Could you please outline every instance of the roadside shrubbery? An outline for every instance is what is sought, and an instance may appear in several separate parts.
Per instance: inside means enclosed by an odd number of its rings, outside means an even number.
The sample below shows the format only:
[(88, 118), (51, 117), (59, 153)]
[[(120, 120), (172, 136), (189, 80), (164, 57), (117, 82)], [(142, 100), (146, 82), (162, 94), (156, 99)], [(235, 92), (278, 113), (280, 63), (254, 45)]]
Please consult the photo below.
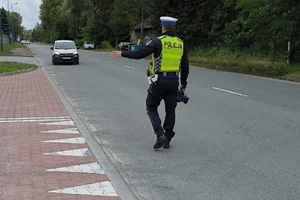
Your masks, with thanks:
[(26, 48), (26, 46), (22, 44), (18, 43), (14, 43), (16, 44), (4, 44), (2, 48), (3, 51), (0, 50), (0, 56), (5, 56), (9, 55), (9, 51), (12, 49), (17, 48)]
[(253, 58), (245, 54), (237, 53), (233, 53), (227, 50), (218, 50), (217, 48), (213, 48), (209, 50), (204, 50), (198, 49), (194, 50), (189, 53), (189, 58), (191, 63), (202, 67), (219, 70), (250, 74), (255, 75), (263, 76), (280, 78), (292, 73), (297, 75), (298, 71), (300, 75), (300, 66), (290, 66), (283, 62), (271, 62), (265, 59), (258, 57)]
[(100, 48), (105, 49), (113, 49), (113, 48), (110, 43), (109, 41), (102, 41), (101, 44)]

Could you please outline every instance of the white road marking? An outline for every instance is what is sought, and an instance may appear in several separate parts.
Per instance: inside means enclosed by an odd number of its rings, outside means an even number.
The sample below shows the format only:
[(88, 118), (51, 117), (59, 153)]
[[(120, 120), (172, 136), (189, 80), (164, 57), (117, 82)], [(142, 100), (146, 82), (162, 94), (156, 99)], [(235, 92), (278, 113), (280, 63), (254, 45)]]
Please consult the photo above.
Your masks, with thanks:
[(103, 182), (90, 184), (79, 186), (62, 189), (55, 190), (51, 191), (48, 192), (51, 193), (57, 193), (72, 194), (91, 195), (110, 196), (118, 196), (117, 192), (116, 192), (111, 183), (112, 182), (106, 181)]
[(75, 138), (60, 139), (54, 140), (50, 140), (44, 141), (42, 142), (53, 143), (63, 143), (78, 144), (85, 144), (86, 142), (84, 138), (82, 137), (77, 137)]
[(110, 63), (109, 64), (113, 62), (110, 61), (106, 61), (106, 63)]
[(93, 155), (90, 149), (88, 148), (83, 148), (81, 149), (76, 149), (72, 150), (60, 151), (56, 152), (44, 153), (44, 155), (54, 155), (71, 156), (93, 156)]
[(52, 125), (75, 125), (74, 121), (61, 121), (57, 122), (52, 122), (44, 123), (40, 123), (38, 124)]
[(40, 133), (63, 133), (78, 134), (80, 133), (77, 128), (68, 128), (66, 129), (61, 129), (53, 130), (43, 131)]
[(94, 57), (91, 59), (93, 59), (97, 60), (98, 59)]
[(87, 173), (104, 174), (106, 173), (104, 171), (97, 161), (93, 163), (82, 164), (70, 166), (58, 168), (46, 170), (46, 171), (63, 172), (74, 172)]
[(212, 87), (212, 89), (213, 89), (224, 92), (236, 95), (246, 97), (248, 97), (248, 95), (243, 94), (231, 91), (219, 88), (215, 87)]
[(15, 122), (13, 123), (20, 122), (50, 122), (57, 121), (55, 122), (60, 121), (67, 121), (71, 119), (71, 117), (67, 116), (62, 116), (60, 117), (31, 117), (15, 118), (0, 118), (0, 123), (7, 122)]
[(126, 65), (123, 67), (130, 69), (136, 69), (134, 67), (126, 66)]

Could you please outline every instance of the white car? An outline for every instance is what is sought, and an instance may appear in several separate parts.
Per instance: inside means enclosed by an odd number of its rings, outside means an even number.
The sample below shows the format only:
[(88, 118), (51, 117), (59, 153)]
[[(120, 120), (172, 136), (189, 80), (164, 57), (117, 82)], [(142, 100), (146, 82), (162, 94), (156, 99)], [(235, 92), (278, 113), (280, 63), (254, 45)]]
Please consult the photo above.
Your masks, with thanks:
[(24, 44), (30, 44), (31, 43), (30, 40), (21, 40), (21, 42), (19, 43)]
[(95, 47), (93, 42), (89, 41), (85, 41), (83, 47), (85, 49), (94, 49)]
[(79, 56), (78, 52), (79, 46), (78, 48), (73, 40), (56, 40), (53, 47), (49, 47), (53, 50), (52, 57), (52, 61), (53, 65), (55, 65), (59, 63), (68, 63), (79, 64)]

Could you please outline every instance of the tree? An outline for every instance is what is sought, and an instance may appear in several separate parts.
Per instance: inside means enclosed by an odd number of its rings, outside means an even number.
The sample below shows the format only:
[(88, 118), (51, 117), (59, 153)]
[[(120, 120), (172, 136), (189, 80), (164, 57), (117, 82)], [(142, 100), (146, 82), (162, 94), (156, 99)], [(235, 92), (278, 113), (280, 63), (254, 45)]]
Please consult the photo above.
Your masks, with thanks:
[[(41, 22), (44, 31), (45, 37), (45, 41), (48, 42), (52, 42), (57, 38), (59, 34), (55, 28), (56, 24), (56, 19), (60, 17), (61, 13), (61, 8), (63, 0), (42, 0), (42, 2), (40, 6), (40, 17), (42, 24)], [(49, 14), (50, 12), (51, 14), (51, 15)]]
[(17, 38), (18, 34), (20, 36), (23, 34), (24, 28), (21, 24), (22, 24), (22, 18), (20, 14), (16, 12), (11, 12), (10, 15), (10, 22), (11, 32), (13, 36), (13, 41), (15, 42)]
[(256, 42), (256, 48), (262, 51), (266, 49), (270, 50), (271, 54), (271, 59), (274, 60), (277, 58), (285, 59), (287, 48), (287, 42), (291, 40), (294, 45), (296, 39), (299, 38), (300, 28), (299, 26), (300, 22), (300, 18), (298, 13), (300, 8), (300, 3), (295, 1), (289, 0), (288, 1), (282, 0), (265, 0), (261, 1), (257, 0), (237, 0), (237, 8), (248, 11), (248, 14), (246, 16), (242, 16), (245, 20), (244, 31), (250, 33)]
[(109, 21), (110, 27), (114, 33), (115, 36), (121, 41), (126, 40), (124, 41), (129, 41), (130, 31), (133, 26), (137, 25), (140, 21), (140, 15), (141, 17), (138, 7), (139, 9), (140, 2), (137, 0), (126, 0), (128, 1), (120, 0), (115, 0), (113, 6), (113, 8), (111, 16)]

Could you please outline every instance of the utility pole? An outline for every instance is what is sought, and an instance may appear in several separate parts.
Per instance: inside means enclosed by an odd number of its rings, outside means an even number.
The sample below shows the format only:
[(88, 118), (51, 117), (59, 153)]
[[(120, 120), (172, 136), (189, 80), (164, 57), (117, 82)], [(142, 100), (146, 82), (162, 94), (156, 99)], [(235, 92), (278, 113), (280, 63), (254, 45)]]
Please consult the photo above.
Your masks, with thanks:
[[(11, 32), (11, 27), (10, 29), (11, 21), (10, 10), (9, 9), (10, 5), (9, 0), (7, 0), (7, 4), (8, 16), (8, 32), (9, 40), (9, 44), (11, 44), (11, 42), (13, 38), (12, 39), (13, 36)], [(17, 4), (16, 2), (15, 4), (11, 4), (13, 5)]]
[(0, 47), (1, 51), (3, 51), (3, 40), (2, 25), (2, 9), (1, 7), (0, 14), (0, 35), (1, 39), (0, 37), (0, 44), (1, 42)]
[[(16, 28), (13, 20), (11, 20), (11, 32), (10, 36), (12, 36), (11, 40), (12, 38), (12, 43), (15, 43), (16, 39), (16, 34), (15, 30)], [(18, 4), (19, 3), (14, 3), (12, 4), (11, 5), (11, 13), (13, 14), (14, 13), (13, 10), (13, 6)]]
[(141, 0), (141, 46), (143, 46), (144, 40), (143, 27), (144, 15), (143, 11), (144, 13), (143, 9), (144, 11), (143, 4), (143, 0)]

